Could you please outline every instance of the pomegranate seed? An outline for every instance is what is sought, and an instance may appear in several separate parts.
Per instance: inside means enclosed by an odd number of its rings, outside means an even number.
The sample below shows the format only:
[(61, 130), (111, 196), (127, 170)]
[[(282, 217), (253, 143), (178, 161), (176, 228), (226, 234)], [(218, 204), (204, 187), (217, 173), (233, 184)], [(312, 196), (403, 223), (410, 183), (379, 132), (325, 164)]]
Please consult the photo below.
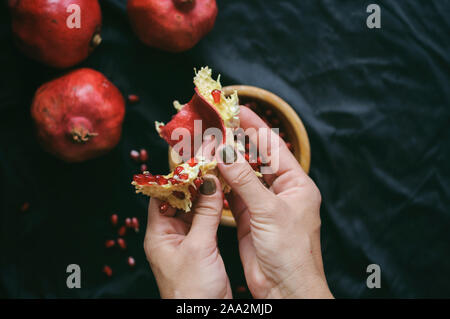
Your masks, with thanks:
[(223, 203), (223, 208), (225, 209), (229, 209), (229, 204), (226, 198), (225, 200), (224, 198)]
[(251, 144), (247, 143), (245, 145), (245, 150), (248, 151), (249, 151), (250, 147), (250, 145)]
[(137, 218), (135, 217), (134, 216), (131, 220), (132, 229), (133, 227), (135, 231), (138, 232), (139, 230), (139, 222)]
[(109, 277), (113, 276), (112, 275), (112, 271), (111, 267), (110, 267), (106, 265), (104, 266), (102, 271)]
[(291, 143), (289, 142), (287, 142), (286, 145), (291, 152), (293, 151), (293, 147)]
[(236, 292), (239, 293), (245, 293), (247, 290), (245, 286), (239, 286), (236, 288)]
[(167, 212), (169, 208), (169, 204), (166, 202), (162, 202), (159, 207), (161, 215), (162, 214), (163, 214)]
[(180, 156), (183, 156), (184, 152), (183, 149), (179, 149), (181, 150), (178, 152)]
[(173, 195), (176, 197), (181, 200), (185, 199), (185, 193), (180, 191), (175, 191), (174, 190)]
[(145, 174), (144, 177), (145, 177), (145, 181), (148, 183), (153, 182), (155, 182), (156, 178), (153, 175), (149, 174)]
[(164, 185), (168, 184), (168, 180), (162, 176), (160, 175), (156, 175), (155, 177), (156, 181), (158, 184), (159, 185)]
[(262, 165), (262, 161), (260, 156), (258, 156), (257, 159), (257, 165), (261, 166)]
[(179, 178), (183, 180), (187, 180), (189, 177), (189, 175), (187, 174), (181, 174), (180, 173)]
[(273, 110), (272, 109), (268, 109), (265, 111), (265, 115), (269, 117), (271, 117), (273, 114)]
[(169, 180), (168, 180), (171, 184), (176, 185), (181, 183), (181, 182), (173, 178), (169, 178)]
[(128, 101), (131, 103), (138, 103), (140, 100), (139, 96), (134, 94), (130, 94), (129, 96), (128, 94)]
[(134, 150), (133, 149), (130, 153), (130, 157), (135, 161), (139, 161), (140, 155), (138, 151)]
[(108, 248), (110, 248), (114, 246), (115, 245), (115, 241), (113, 240), (107, 240), (105, 243), (105, 247)]
[(205, 181), (201, 178), (199, 177), (195, 179), (194, 182), (195, 185), (198, 190), (203, 183)]
[(245, 155), (244, 156), (246, 161), (249, 162), (250, 158), (249, 153), (245, 153)]
[(21, 207), (20, 210), (23, 212), (29, 211), (28, 210), (30, 206), (31, 205), (27, 202), (24, 202)]
[(148, 168), (146, 164), (142, 164), (140, 167), (142, 173), (143, 173), (149, 170), (148, 169)]
[(141, 149), (139, 154), (139, 158), (141, 162), (147, 162), (149, 158), (148, 153), (146, 149)]
[(122, 249), (125, 250), (127, 248), (125, 240), (122, 238), (118, 238), (117, 241), (118, 246)]
[(118, 222), (118, 215), (116, 214), (112, 214), (110, 218), (111, 222), (113, 226), (116, 226)]
[(127, 231), (127, 230), (126, 226), (121, 226), (118, 231), (118, 235), (124, 237)]
[(213, 90), (211, 94), (212, 94), (214, 101), (216, 104), (220, 103), (221, 99), (221, 91), (216, 89), (214, 90)]
[(279, 126), (280, 122), (281, 121), (277, 118), (273, 118), (271, 121), (272, 126), (276, 127)]
[(197, 197), (198, 193), (198, 191), (191, 185), (189, 185), (188, 189), (191, 195), (191, 199), (195, 199)]
[(131, 218), (126, 218), (125, 221), (125, 225), (127, 228), (131, 228), (132, 226), (132, 222)]
[(174, 171), (174, 174), (177, 175), (181, 173), (184, 169), (182, 166), (177, 166)]
[(286, 136), (287, 135), (283, 132), (280, 132), (279, 135), (280, 138), (284, 139)]
[(135, 260), (134, 258), (130, 256), (129, 258), (128, 256), (128, 264), (130, 267), (134, 267), (135, 265)]
[(193, 157), (187, 162), (190, 167), (193, 167), (197, 165), (196, 159)]

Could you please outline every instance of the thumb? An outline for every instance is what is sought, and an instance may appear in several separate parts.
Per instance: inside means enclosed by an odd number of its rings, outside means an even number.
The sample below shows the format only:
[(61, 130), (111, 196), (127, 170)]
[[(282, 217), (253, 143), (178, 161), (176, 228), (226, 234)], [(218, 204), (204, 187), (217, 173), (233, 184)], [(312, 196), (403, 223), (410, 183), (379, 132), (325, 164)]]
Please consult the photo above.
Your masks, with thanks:
[(204, 182), (200, 188), (199, 197), (194, 207), (193, 211), (194, 215), (193, 216), (191, 228), (187, 237), (195, 238), (198, 242), (207, 241), (212, 241), (216, 239), (218, 226), (220, 222), (223, 205), (223, 196), (219, 180), (214, 175), (207, 175), (203, 176)]

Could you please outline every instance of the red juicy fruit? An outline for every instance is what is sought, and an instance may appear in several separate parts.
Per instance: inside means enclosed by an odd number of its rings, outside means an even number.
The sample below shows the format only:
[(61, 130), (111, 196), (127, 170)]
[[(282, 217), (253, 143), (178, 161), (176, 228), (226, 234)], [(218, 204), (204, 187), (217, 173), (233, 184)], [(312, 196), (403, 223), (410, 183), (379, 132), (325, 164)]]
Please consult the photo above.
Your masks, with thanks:
[[(221, 130), (223, 138), (223, 143), (225, 143), (226, 133), (224, 122), (216, 108), (204, 99), (196, 87), (195, 93), (191, 101), (180, 110), (166, 125), (161, 127), (160, 133), (163, 139), (172, 147), (182, 141), (183, 136), (180, 136), (179, 139), (171, 139), (172, 133), (175, 129), (184, 128), (189, 131), (191, 138), (190, 144), (191, 146), (191, 157), (197, 151), (194, 147), (194, 138), (202, 138), (194, 135), (194, 120), (202, 120), (202, 136), (207, 128), (216, 128)], [(187, 153), (182, 156), (187, 158)]]
[[(17, 47), (27, 56), (50, 66), (58, 68), (67, 68), (75, 65), (86, 59), (90, 54), (101, 42), (100, 32), (102, 21), (101, 10), (97, 0), (35, 0), (31, 1), (9, 0), (12, 23), (12, 30)], [(67, 24), (75, 21), (76, 12), (68, 11), (70, 4), (78, 5), (80, 9), (79, 13), (81, 27), (69, 28)]]
[(38, 137), (44, 148), (50, 153), (67, 162), (80, 162), (97, 157), (106, 153), (116, 146), (120, 140), (125, 112), (125, 103), (122, 95), (118, 89), (101, 73), (91, 69), (83, 68), (74, 71), (41, 86), (35, 94), (31, 108), (31, 114), (36, 125)]
[(140, 0), (128, 0), (127, 7), (128, 14), (132, 27), (139, 38), (146, 45), (171, 52), (180, 52), (188, 50), (194, 46), (213, 28), (218, 11), (217, 7), (216, 0), (160, 0), (156, 1)]

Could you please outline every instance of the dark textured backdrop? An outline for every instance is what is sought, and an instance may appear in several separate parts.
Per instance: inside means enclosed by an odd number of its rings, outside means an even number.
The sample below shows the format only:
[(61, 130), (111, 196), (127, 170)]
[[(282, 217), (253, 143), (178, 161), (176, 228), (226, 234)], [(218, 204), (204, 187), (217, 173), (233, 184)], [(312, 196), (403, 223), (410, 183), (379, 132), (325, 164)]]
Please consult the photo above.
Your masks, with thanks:
[[(366, 6), (374, 1), (327, 1), (323, 0), (293, 1), (219, 1), (220, 13), (214, 30), (194, 50), (181, 54), (168, 54), (144, 47), (137, 40), (130, 29), (125, 12), (125, 0), (102, 0), (104, 23), (102, 44), (82, 66), (92, 67), (104, 73), (126, 95), (134, 93), (141, 97), (140, 104), (127, 106), (123, 137), (118, 147), (107, 156), (78, 165), (65, 164), (44, 153), (36, 143), (29, 111), (33, 93), (40, 84), (63, 73), (40, 65), (23, 57), (12, 44), (9, 17), (4, 5), (0, 8), (0, 27), (2, 48), (0, 55), (0, 297), (159, 297), (156, 286), (142, 250), (143, 232), (129, 238), (130, 254), (136, 257), (137, 267), (131, 272), (125, 262), (127, 254), (109, 252), (103, 248), (104, 240), (113, 235), (107, 219), (113, 211), (122, 216), (138, 216), (145, 224), (147, 199), (134, 194), (129, 180), (137, 168), (129, 158), (130, 148), (145, 147), (150, 150), (150, 165), (153, 172), (167, 172), (167, 145), (155, 133), (152, 122), (156, 120), (167, 121), (174, 112), (170, 102), (175, 99), (186, 101), (192, 96), (193, 67), (208, 65), (222, 74), (224, 85), (240, 83), (259, 86), (274, 92), (288, 101), (303, 119), (311, 140), (312, 154), (311, 175), (322, 191), (322, 236), (324, 263), (330, 287), (336, 297), (450, 297), (449, 127), (450, 121), (450, 30), (448, 18), (450, 1), (376, 1), (382, 7), (382, 30), (369, 30), (366, 26)], [(234, 229), (221, 227), (219, 234), (220, 246), (233, 286), (242, 285), (244, 280), (238, 255)], [(65, 285), (66, 265), (76, 263), (82, 267), (82, 289), (68, 290)], [(382, 271), (382, 289), (368, 290), (365, 285), (366, 267), (372, 263), (380, 264)], [(116, 272), (112, 279), (105, 278), (100, 269), (107, 262)], [(18, 208), (27, 200), (31, 205), (29, 211), (22, 214)]]

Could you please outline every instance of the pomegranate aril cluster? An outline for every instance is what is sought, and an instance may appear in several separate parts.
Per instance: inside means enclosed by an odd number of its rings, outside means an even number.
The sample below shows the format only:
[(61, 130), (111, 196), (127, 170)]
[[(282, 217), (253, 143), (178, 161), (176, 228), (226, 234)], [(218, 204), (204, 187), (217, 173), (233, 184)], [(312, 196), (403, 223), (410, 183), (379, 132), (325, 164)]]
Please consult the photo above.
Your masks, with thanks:
[(255, 101), (251, 101), (243, 104), (255, 112), (257, 115), (261, 117), (266, 124), (271, 128), (279, 128), (279, 136), (285, 141), (287, 146), (292, 153), (294, 149), (292, 143), (287, 140), (287, 136), (285, 128), (282, 123), (280, 119), (277, 115), (276, 112), (268, 107), (264, 106), (259, 103)]

